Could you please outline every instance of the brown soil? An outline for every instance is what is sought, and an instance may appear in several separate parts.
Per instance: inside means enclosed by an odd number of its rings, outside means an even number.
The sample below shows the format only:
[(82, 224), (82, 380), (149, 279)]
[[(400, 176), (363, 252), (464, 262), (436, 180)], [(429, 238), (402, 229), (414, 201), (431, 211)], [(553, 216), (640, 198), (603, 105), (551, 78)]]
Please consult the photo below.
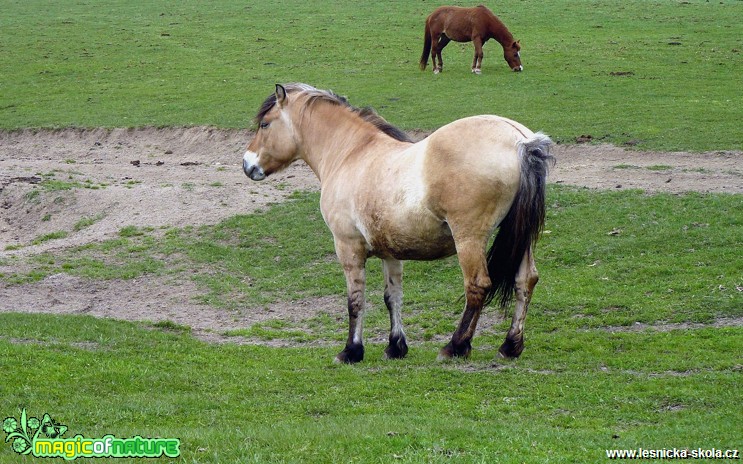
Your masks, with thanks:
[[(179, 129), (116, 129), (0, 132), (0, 273), (11, 274), (18, 271), (24, 257), (115, 238), (123, 226), (159, 227), (213, 224), (232, 215), (244, 214), (285, 199), (292, 191), (318, 189), (319, 183), (306, 165), (299, 163), (261, 183), (252, 183), (241, 171), (242, 152), (251, 135), (248, 131), (201, 128)], [(209, 340), (219, 340), (224, 330), (247, 327), (260, 320), (288, 317), (298, 321), (321, 312), (342, 315), (343, 296), (279, 304), (257, 311), (233, 312), (194, 303), (198, 290), (191, 281), (162, 277), (146, 277), (125, 281), (93, 281), (58, 273), (34, 284), (10, 285), (0, 280), (0, 311), (82, 313), (128, 320), (170, 321), (192, 327), (196, 335)], [(557, 164), (550, 174), (550, 182), (600, 189), (640, 189), (650, 192), (715, 192), (743, 194), (743, 154), (735, 152), (694, 153), (639, 152), (612, 146), (582, 144), (556, 147)], [(68, 236), (32, 245), (33, 240), (58, 231), (67, 231)], [(76, 224), (87, 217), (94, 223), (75, 232)], [(57, 180), (55, 188), (37, 186), (42, 181)], [(414, 133), (419, 139), (426, 134)]]

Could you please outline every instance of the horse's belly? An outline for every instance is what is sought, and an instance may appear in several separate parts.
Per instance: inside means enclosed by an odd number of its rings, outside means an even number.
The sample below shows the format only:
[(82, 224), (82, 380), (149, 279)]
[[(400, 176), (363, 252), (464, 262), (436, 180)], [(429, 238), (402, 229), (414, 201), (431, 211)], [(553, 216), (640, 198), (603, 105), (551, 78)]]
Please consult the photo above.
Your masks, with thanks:
[(392, 224), (381, 221), (376, 221), (369, 231), (368, 244), (370, 248), (369, 255), (385, 258), (393, 258), (401, 260), (434, 260), (456, 254), (455, 244), (447, 224), (437, 221), (425, 221), (412, 219), (407, 221), (403, 224)]
[(454, 41), (463, 43), (472, 41), (472, 36), (469, 32), (467, 33), (463, 33), (455, 30), (445, 29), (443, 32), (449, 39)]

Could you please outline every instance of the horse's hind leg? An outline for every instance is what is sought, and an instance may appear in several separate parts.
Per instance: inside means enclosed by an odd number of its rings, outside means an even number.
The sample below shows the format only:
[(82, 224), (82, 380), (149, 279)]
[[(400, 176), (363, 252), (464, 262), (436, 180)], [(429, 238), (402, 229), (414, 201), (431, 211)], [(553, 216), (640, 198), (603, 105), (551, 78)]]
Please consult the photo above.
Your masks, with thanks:
[(390, 326), (389, 344), (385, 351), (385, 357), (389, 359), (405, 357), (408, 351), (405, 334), (402, 325), (401, 310), (403, 293), (402, 290), (402, 275), (403, 265), (401, 261), (393, 259), (384, 259), (383, 266), (385, 283), (384, 300), (390, 316)]
[(499, 350), (500, 357), (509, 358), (515, 358), (519, 356), (523, 350), (524, 346), (523, 336), (524, 322), (533, 291), (539, 279), (532, 252), (530, 248), (524, 255), (516, 277), (515, 288), (516, 300), (514, 312), (511, 325), (506, 338)]
[(484, 244), (474, 241), (461, 244), (457, 242), (457, 251), (464, 278), (466, 303), (464, 312), (458, 327), (452, 336), (451, 340), (445, 347), (441, 349), (438, 357), (440, 360), (455, 357), (467, 357), (471, 350), (471, 343), (483, 305), (483, 301), (486, 293), (491, 286), (491, 281), (488, 274), (485, 256)]
[[(443, 67), (442, 52), (443, 48), (449, 43), (451, 39), (442, 33), (437, 40), (432, 41), (434, 45), (432, 53), (432, 59), (434, 66), (434, 73), (438, 73), (443, 71)], [(438, 65), (436, 65), (436, 57), (438, 60)]]

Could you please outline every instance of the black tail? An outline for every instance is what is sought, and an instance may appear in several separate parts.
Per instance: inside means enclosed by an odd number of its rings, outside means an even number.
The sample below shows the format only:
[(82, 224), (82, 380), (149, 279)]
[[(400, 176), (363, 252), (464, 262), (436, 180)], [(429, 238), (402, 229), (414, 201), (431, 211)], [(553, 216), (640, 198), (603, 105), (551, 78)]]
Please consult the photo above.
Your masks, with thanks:
[(485, 296), (484, 304), (489, 304), (494, 298), (498, 299), (501, 306), (507, 306), (514, 297), (515, 279), (524, 255), (537, 241), (544, 225), (545, 215), (545, 195), (546, 179), (550, 163), (554, 164), (554, 158), (550, 153), (551, 141), (549, 137), (538, 132), (531, 138), (520, 143), (519, 152), (521, 159), (521, 174), (520, 185), (511, 208), (500, 224), (498, 232), (488, 253), (487, 264), (492, 286)]
[(425, 70), (427, 66), (428, 59), (430, 54), (432, 41), (430, 33), (429, 23), (426, 20), (424, 35), (424, 45), (423, 50), (420, 61), (420, 69)]

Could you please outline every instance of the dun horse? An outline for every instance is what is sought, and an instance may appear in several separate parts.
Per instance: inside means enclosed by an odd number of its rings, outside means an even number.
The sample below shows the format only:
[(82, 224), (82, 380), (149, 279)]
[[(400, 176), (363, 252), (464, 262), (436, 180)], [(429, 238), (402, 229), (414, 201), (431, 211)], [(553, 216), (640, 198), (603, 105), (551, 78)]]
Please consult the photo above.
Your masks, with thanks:
[[(244, 173), (257, 182), (302, 158), (318, 177), (321, 187), (320, 209), (333, 235), (336, 253), (344, 272), (347, 285), (349, 328), (346, 346), (335, 359), (350, 364), (364, 359), (362, 332), (365, 300), (365, 263), (370, 256), (382, 258), (385, 287), (384, 300), (390, 316), (391, 327), (386, 358), (403, 358), (408, 350), (401, 317), (403, 260), (433, 260), (456, 254), (464, 277), (465, 308), (460, 322), (449, 343), (440, 350), (439, 358), (468, 357), (481, 309), (494, 298), (503, 306), (516, 299), (511, 327), (499, 351), (503, 357), (518, 357), (523, 349), (524, 318), (538, 277), (532, 250), (543, 225), (545, 212), (545, 186), (552, 141), (542, 133), (535, 134), (517, 122), (502, 117), (486, 115), (460, 119), (441, 128), (416, 144), (372, 110), (352, 107), (344, 97), (303, 84), (278, 85), (256, 115), (257, 133), (248, 146), (243, 161)], [(499, 231), (489, 252), (486, 245), (498, 225)]]
[(513, 71), (523, 71), (520, 56), (520, 42), (515, 39), (500, 19), (484, 6), (469, 8), (453, 6), (443, 6), (436, 9), (426, 20), (424, 38), (424, 47), (420, 62), (421, 71), (426, 69), (430, 53), (435, 75), (443, 70), (442, 51), (451, 40), (458, 42), (473, 42), (475, 49), (475, 53), (472, 66), (472, 73), (480, 74), (483, 55), (483, 44), (492, 38), (496, 40), (502, 45), (506, 62)]

